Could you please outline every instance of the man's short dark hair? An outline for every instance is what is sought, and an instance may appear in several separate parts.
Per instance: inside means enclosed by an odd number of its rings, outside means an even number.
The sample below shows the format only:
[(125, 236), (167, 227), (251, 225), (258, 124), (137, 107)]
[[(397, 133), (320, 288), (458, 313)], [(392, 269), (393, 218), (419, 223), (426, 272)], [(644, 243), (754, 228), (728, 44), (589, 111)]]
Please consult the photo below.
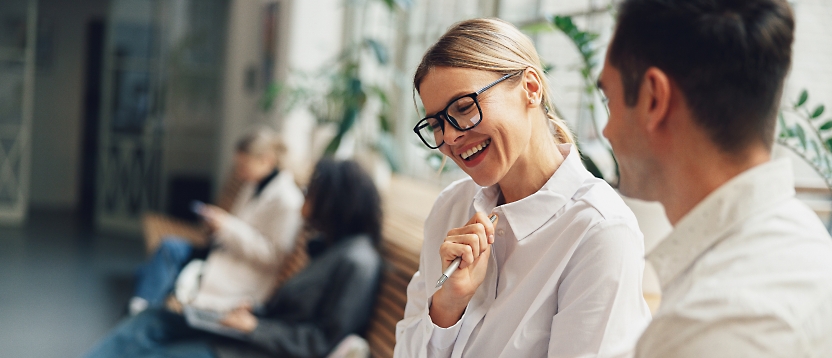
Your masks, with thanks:
[(793, 12), (785, 0), (625, 0), (620, 6), (615, 34), (609, 49), (609, 62), (621, 72), (626, 105), (632, 106), (636, 104), (643, 76), (648, 68), (655, 67), (666, 73), (680, 88), (696, 120), (710, 135), (712, 140), (725, 151), (736, 154), (750, 144), (761, 142), (770, 148), (773, 142), (775, 125), (784, 79), (790, 67), (794, 27)]

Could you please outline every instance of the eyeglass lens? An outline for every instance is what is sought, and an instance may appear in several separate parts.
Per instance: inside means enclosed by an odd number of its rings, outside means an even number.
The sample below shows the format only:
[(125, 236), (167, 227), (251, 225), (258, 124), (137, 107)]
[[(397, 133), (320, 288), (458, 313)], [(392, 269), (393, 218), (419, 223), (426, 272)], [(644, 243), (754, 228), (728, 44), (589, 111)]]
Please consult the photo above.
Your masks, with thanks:
[[(467, 130), (477, 125), (481, 120), (481, 111), (477, 102), (474, 98), (467, 96), (458, 99), (449, 105), (439, 116), (445, 121), (452, 122), (459, 130)], [(431, 147), (436, 147), (443, 143), (444, 129), (442, 121), (436, 118), (428, 118), (424, 124), (419, 127), (419, 136)]]

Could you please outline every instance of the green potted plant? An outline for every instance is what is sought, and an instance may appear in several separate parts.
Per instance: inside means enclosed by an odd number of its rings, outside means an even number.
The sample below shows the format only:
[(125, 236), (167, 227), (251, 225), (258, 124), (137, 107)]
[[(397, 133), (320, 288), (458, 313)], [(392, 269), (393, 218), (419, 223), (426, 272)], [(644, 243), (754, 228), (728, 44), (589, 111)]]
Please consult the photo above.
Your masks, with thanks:
[(795, 102), (782, 104), (778, 118), (778, 126), (776, 142), (794, 153), (811, 166), (824, 181), (827, 187), (832, 191), (832, 118), (823, 119), (822, 116), (825, 112), (825, 107), (822, 103), (812, 107), (808, 104), (809, 94), (804, 88)]

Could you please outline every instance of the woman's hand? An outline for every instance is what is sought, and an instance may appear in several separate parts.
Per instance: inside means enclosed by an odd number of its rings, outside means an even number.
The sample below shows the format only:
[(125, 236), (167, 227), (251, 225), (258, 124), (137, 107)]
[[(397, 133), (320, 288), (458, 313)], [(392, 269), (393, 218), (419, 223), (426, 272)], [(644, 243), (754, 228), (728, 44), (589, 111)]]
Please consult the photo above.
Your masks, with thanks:
[(224, 210), (216, 206), (206, 204), (200, 212), (200, 214), (208, 227), (213, 232), (219, 231), (225, 224), (230, 214)]
[(258, 318), (251, 313), (251, 306), (248, 304), (242, 304), (241, 306), (228, 313), (220, 322), (221, 324), (241, 331), (245, 333), (251, 333), (258, 326)]
[(438, 291), (434, 294), (429, 313), (433, 322), (440, 327), (449, 327), (456, 323), (461, 317), (470, 300), (485, 278), (492, 244), (494, 240), (494, 225), (484, 213), (478, 211), (463, 227), (450, 230), (440, 248), (443, 271), (458, 257), (462, 258), (458, 269), (452, 274)]

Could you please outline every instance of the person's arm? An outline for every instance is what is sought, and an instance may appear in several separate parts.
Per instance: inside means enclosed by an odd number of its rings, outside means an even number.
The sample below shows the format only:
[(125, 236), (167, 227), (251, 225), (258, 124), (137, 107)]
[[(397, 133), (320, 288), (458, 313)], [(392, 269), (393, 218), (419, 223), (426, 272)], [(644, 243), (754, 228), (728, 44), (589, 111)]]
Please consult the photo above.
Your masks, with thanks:
[(296, 236), (301, 225), (300, 208), (283, 201), (278, 198), (273, 198), (262, 207), (263, 212), (256, 213), (256, 220), (263, 221), (262, 232), (253, 225), (244, 221), (236, 216), (230, 215), (224, 220), (222, 226), (215, 233), (216, 242), (224, 248), (247, 260), (257, 262), (264, 265), (270, 265), (276, 263), (282, 255), (292, 250)]
[(257, 318), (256, 328), (243, 339), (277, 356), (325, 356), (342, 338), (351, 333), (356, 333), (367, 325), (372, 310), (381, 268), (381, 259), (376, 253), (366, 254), (359, 260), (344, 260), (333, 273), (331, 279), (326, 284), (330, 285), (314, 320), (300, 323), (288, 323), (277, 318), (261, 317)]
[(401, 358), (411, 357), (416, 358), (450, 357), (463, 319), (462, 317), (451, 327), (443, 328), (436, 325), (431, 319), (429, 312), (432, 298), (428, 296), (427, 284), (432, 280), (423, 277), (420, 263), (420, 269), (413, 277), (407, 288), (407, 302), (404, 317), (396, 326), (396, 342), (394, 350), (394, 357)]
[(642, 279), (644, 263), (642, 234), (622, 221), (606, 221), (595, 225), (588, 232), (571, 257), (563, 274), (558, 289), (558, 310), (552, 320), (551, 334), (549, 346), (549, 357), (575, 357), (582, 356), (605, 357), (631, 356), (639, 336), (650, 320), (650, 313), (642, 294)]
[[(453, 184), (440, 194), (425, 222), (433, 224), (425, 227), (425, 237), (420, 256), (419, 270), (414, 275), (407, 287), (407, 300), (404, 317), (396, 326), (396, 344), (394, 348), (394, 357), (400, 358), (409, 357), (425, 358), (430, 357), (450, 357), (471, 298), (484, 280), (493, 241), (494, 225), (485, 213), (478, 212), (462, 227), (443, 232), (449, 219), (455, 216), (449, 211), (455, 202), (453, 195), (458, 193)], [(438, 291), (435, 287), (439, 276), (457, 256), (462, 258), (459, 268), (448, 278)], [(430, 266), (429, 262), (434, 263), (441, 262), (441, 267)]]

